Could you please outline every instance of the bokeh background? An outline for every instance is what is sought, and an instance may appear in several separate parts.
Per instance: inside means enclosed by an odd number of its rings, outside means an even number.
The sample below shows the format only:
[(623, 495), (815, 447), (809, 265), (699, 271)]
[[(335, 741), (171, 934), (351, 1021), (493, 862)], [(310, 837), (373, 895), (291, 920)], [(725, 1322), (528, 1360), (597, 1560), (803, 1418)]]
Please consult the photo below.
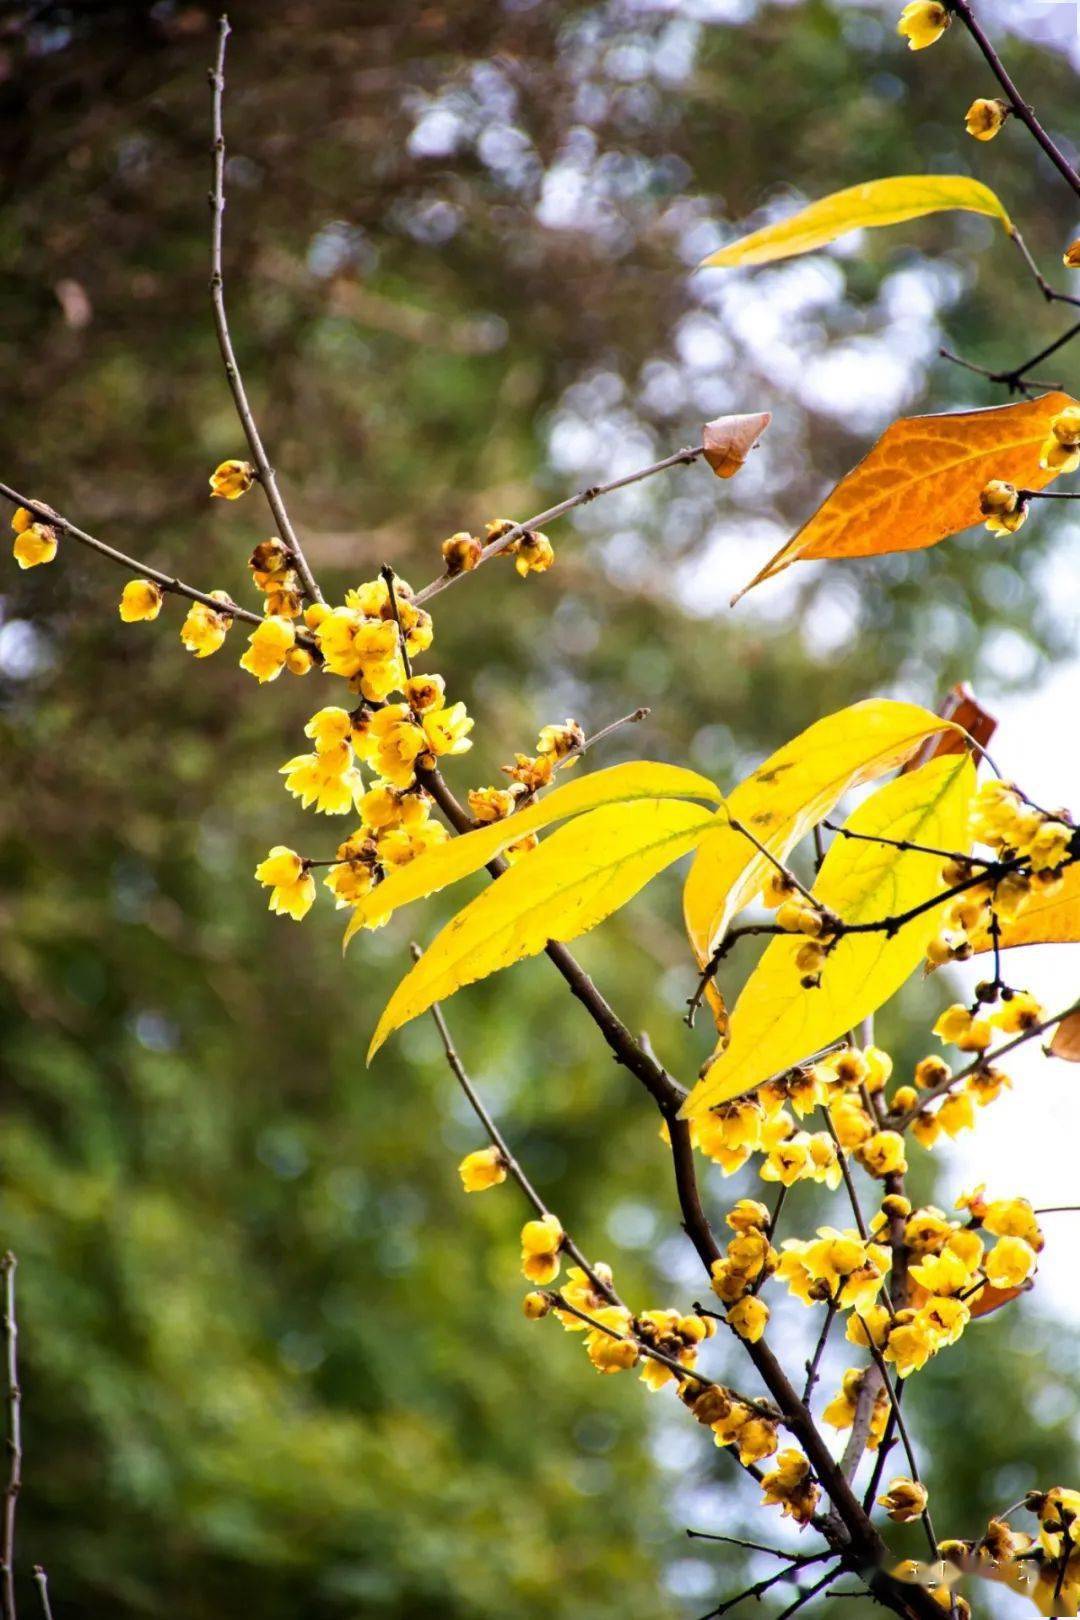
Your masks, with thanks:
[[(441, 538), (495, 515), (524, 516), (567, 492), (691, 442), (708, 416), (768, 406), (776, 418), (763, 448), (731, 485), (686, 468), (595, 505), (553, 531), (557, 567), (525, 583), (496, 565), (438, 602), (434, 667), (477, 717), (475, 751), (451, 770), (459, 789), (484, 782), (545, 723), (573, 713), (590, 731), (643, 702), (650, 720), (606, 745), (599, 765), (633, 753), (690, 763), (726, 782), (821, 713), (875, 692), (929, 702), (964, 677), (1007, 719), (1000, 750), (1066, 798), (1077, 700), (1075, 526), (1044, 508), (1011, 543), (972, 533), (926, 553), (788, 573), (730, 612), (725, 602), (897, 413), (995, 399), (977, 378), (937, 360), (943, 341), (990, 367), (1012, 362), (1062, 330), (989, 220), (946, 216), (755, 273), (690, 273), (735, 227), (846, 183), (908, 170), (970, 171), (997, 188), (1050, 272), (1080, 227), (1075, 203), (1017, 129), (985, 148), (964, 136), (963, 109), (992, 86), (965, 36), (913, 57), (894, 34), (896, 4), (722, 0), (237, 0), (228, 74), (227, 288), (240, 358), (291, 507), (331, 597), (388, 561), (417, 585), (436, 572)], [(413, 1617), (689, 1620), (770, 1566), (684, 1536), (686, 1526), (736, 1531), (754, 1518), (754, 1494), (666, 1396), (594, 1375), (571, 1337), (520, 1318), (514, 1190), (465, 1200), (454, 1165), (477, 1140), (427, 1022), (410, 1028), (366, 1071), (366, 1039), (417, 930), (430, 936), (439, 904), (363, 940), (340, 965), (340, 917), (321, 904), (302, 929), (269, 916), (250, 871), (271, 842), (335, 844), (335, 826), (300, 820), (275, 771), (299, 746), (316, 683), (255, 688), (229, 652), (197, 665), (179, 647), (175, 604), (152, 626), (122, 627), (114, 611), (122, 576), (69, 544), (56, 568), (3, 572), (0, 636), (0, 1062), (0, 1235), (19, 1255), (26, 1459), (19, 1536), (25, 1606), (32, 1561), (48, 1565), (57, 1616)], [(209, 6), (9, 3), (0, 19), (0, 463), (5, 477), (121, 547), (246, 600), (245, 557), (269, 531), (257, 496), (227, 508), (206, 499), (208, 470), (243, 449), (216, 354), (207, 300)], [(461, 994), (449, 1010), (461, 1052), (549, 1200), (641, 1304), (688, 1303), (702, 1284), (674, 1217), (666, 1156), (647, 1106), (542, 959)], [(1051, 1288), (983, 1323), (909, 1391), (939, 1526), (965, 1536), (1031, 1484), (1077, 1483), (1074, 1232), (1062, 1226)], [(670, 878), (583, 944), (582, 957), (678, 1072), (691, 1076), (708, 1046), (679, 1023), (693, 977)], [(984, 1175), (1001, 1194), (1072, 1186), (1069, 1084), (1030, 1075), (1007, 1102), (992, 1152), (974, 1144), (917, 1165), (919, 1188), (944, 1202)], [(1075, 4), (986, 5), (1020, 81), (1067, 143), (1078, 140)], [(919, 1056), (947, 985), (914, 987), (879, 1027), (901, 1065)], [(780, 1313), (783, 1351), (797, 1358), (808, 1315)], [(714, 1208), (753, 1186), (711, 1181)], [(1067, 352), (1050, 369), (1075, 387), (1078, 357)]]

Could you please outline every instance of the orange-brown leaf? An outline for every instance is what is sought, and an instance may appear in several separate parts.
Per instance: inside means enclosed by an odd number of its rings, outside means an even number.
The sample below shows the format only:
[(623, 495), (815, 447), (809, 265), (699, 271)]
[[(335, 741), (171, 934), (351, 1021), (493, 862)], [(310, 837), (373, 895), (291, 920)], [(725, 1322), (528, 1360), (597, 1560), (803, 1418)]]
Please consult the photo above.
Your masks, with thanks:
[(703, 429), (702, 442), (706, 461), (717, 476), (726, 479), (731, 478), (744, 464), (747, 455), (755, 446), (771, 422), (771, 412), (724, 416), (707, 423)]
[(799, 560), (849, 558), (926, 548), (983, 520), (978, 500), (985, 483), (995, 478), (1038, 491), (1056, 475), (1039, 467), (1040, 452), (1053, 417), (1076, 402), (1064, 393), (1053, 392), (1034, 400), (982, 410), (901, 419), (890, 426), (863, 460), (841, 481), (804, 526), (766, 565), (740, 594)]
[(968, 684), (961, 681), (952, 687), (939, 709), (942, 718), (962, 728), (962, 733), (954, 730), (943, 731), (928, 740), (923, 746), (902, 768), (903, 773), (915, 770), (932, 758), (963, 751), (969, 736), (982, 750), (988, 745), (997, 728), (997, 719), (981, 705)]
[(1080, 1062), (1080, 1012), (1075, 1012), (1070, 1014), (1059, 1023), (1048, 1048), (1050, 1054), (1070, 1062)]
[(988, 1283), (984, 1285), (978, 1296), (971, 1301), (970, 1312), (972, 1320), (990, 1315), (1031, 1289), (1032, 1283), (1028, 1281), (1017, 1286), (1004, 1289), (999, 1289)]
[[(1001, 947), (1009, 948), (1038, 944), (1080, 942), (1080, 862), (1066, 866), (1061, 889), (1053, 896), (1033, 896), (1015, 921), (1001, 923)], [(975, 952), (984, 952), (993, 948), (989, 930), (984, 926), (969, 936)]]

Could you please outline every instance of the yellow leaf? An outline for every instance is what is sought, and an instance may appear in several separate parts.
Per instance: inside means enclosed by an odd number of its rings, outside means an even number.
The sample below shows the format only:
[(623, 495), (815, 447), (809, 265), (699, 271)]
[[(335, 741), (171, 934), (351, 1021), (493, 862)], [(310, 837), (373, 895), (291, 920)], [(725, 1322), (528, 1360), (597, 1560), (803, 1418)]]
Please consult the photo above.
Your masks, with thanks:
[[(818, 721), (771, 756), (734, 790), (726, 802), (726, 814), (745, 825), (780, 860), (830, 811), (849, 788), (873, 779), (904, 763), (927, 738), (948, 730), (963, 736), (951, 723), (918, 706), (877, 698), (850, 706)], [(689, 937), (699, 963), (702, 967), (726, 932), (733, 916), (755, 897), (772, 868), (769, 860), (754, 849), (749, 840), (726, 825), (726, 817), (700, 846), (684, 889), (684, 915)]]
[[(1080, 942), (1080, 864), (1071, 864), (1064, 870), (1062, 888), (1054, 896), (1034, 895), (1015, 921), (1001, 923), (1001, 947), (1006, 948), (1038, 944)], [(993, 948), (988, 929), (984, 926), (970, 935), (975, 952), (984, 952)]]
[(997, 217), (1011, 234), (1011, 221), (1001, 202), (988, 187), (968, 177), (956, 175), (904, 175), (868, 182), (828, 195), (791, 216), (734, 241), (706, 258), (700, 268), (746, 266), (778, 260), (816, 249), (857, 228), (887, 226), (940, 211), (963, 210)]
[[(937, 909), (930, 909), (889, 936), (883, 931), (842, 934), (825, 961), (819, 988), (803, 989), (795, 958), (804, 936), (775, 936), (747, 982), (731, 1017), (730, 1043), (709, 1065), (682, 1110), (688, 1118), (745, 1092), (830, 1045), (893, 996), (919, 962), (941, 921)], [(831, 844), (813, 893), (847, 923), (864, 923), (901, 915), (945, 888), (938, 856), (840, 837)], [(977, 776), (969, 756), (943, 756), (880, 787), (845, 823), (851, 831), (967, 851), (967, 815)]]
[(1053, 392), (1034, 400), (970, 412), (947, 413), (902, 419), (892, 424), (860, 463), (835, 488), (801, 530), (784, 546), (734, 599), (799, 560), (850, 558), (926, 548), (983, 520), (978, 498), (987, 482), (998, 478), (1021, 488), (1042, 490), (1057, 474), (1040, 467), (1040, 455), (1052, 418), (1075, 402), (1068, 394)]
[(355, 908), (343, 939), (346, 946), (359, 928), (382, 922), (401, 906), (428, 895), (481, 869), (508, 845), (560, 819), (577, 815), (605, 804), (643, 799), (694, 798), (719, 801), (722, 796), (714, 783), (692, 771), (661, 762), (637, 761), (617, 765), (571, 780), (549, 792), (535, 804), (502, 821), (483, 826), (429, 850), (406, 865), (392, 870), (381, 884)]
[(694, 846), (714, 819), (710, 810), (683, 800), (649, 799), (599, 808), (559, 829), (497, 879), (448, 923), (395, 991), (380, 1020), (368, 1054), (369, 1061), (390, 1033), (462, 987), (543, 950), (549, 940), (568, 941), (591, 929), (626, 902), (656, 874)]

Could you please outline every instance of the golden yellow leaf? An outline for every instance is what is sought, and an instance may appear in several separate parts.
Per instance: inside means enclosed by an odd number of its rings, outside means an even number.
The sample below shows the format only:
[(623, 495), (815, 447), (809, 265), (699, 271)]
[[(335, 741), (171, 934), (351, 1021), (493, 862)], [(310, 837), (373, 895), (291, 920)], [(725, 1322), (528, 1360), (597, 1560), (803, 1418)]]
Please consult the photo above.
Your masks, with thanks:
[(1053, 417), (1075, 402), (1068, 394), (1053, 392), (1039, 398), (978, 411), (946, 413), (901, 419), (890, 426), (862, 461), (835, 488), (809, 520), (734, 598), (734, 603), (751, 588), (799, 560), (850, 558), (926, 548), (983, 520), (978, 498), (987, 481), (998, 478), (1021, 488), (1040, 490), (1057, 475), (1039, 466), (1040, 453)]
[[(1053, 896), (1033, 896), (1015, 921), (1000, 923), (1000, 943), (1003, 949), (1038, 944), (1080, 942), (1080, 863), (1065, 867), (1062, 888)], [(969, 935), (976, 953), (990, 950), (992, 946), (989, 930), (984, 926)]]
[(390, 1033), (462, 987), (542, 950), (549, 940), (568, 941), (591, 929), (625, 903), (655, 875), (694, 846), (712, 822), (712, 811), (684, 799), (649, 799), (601, 807), (558, 829), (536, 849), (522, 858), (463, 909), (443, 929), (395, 991), (380, 1020), (368, 1053), (369, 1061)]
[(787, 217), (726, 245), (705, 259), (700, 268), (746, 266), (778, 260), (816, 249), (855, 229), (891, 225), (940, 211), (957, 210), (970, 211), (995, 217), (1011, 232), (1011, 221), (999, 198), (986, 186), (964, 175), (904, 175), (868, 182), (830, 194)]
[(683, 896), (685, 924), (699, 964), (703, 966), (725, 933), (734, 915), (756, 897), (772, 866), (745, 837), (727, 825), (727, 816), (744, 824), (780, 861), (836, 804), (845, 792), (904, 763), (928, 737), (957, 729), (947, 721), (918, 706), (883, 698), (857, 703), (820, 720), (788, 742), (734, 789), (710, 836), (702, 842), (688, 876)]
[[(785, 935), (773, 939), (747, 982), (731, 1016), (730, 1044), (711, 1061), (682, 1110), (688, 1118), (745, 1092), (830, 1045), (889, 999), (913, 971), (941, 922), (937, 909), (930, 909), (889, 936), (883, 931), (842, 934), (824, 964), (819, 988), (804, 990), (795, 958), (805, 938)], [(839, 836), (831, 845), (814, 888), (815, 895), (847, 923), (866, 923), (902, 914), (944, 889), (940, 857)], [(886, 784), (865, 801), (844, 824), (852, 831), (962, 851), (967, 850), (967, 817), (977, 775), (969, 756), (943, 756)]]
[(481, 869), (508, 845), (556, 821), (586, 812), (606, 804), (644, 799), (690, 798), (720, 801), (721, 795), (715, 784), (693, 771), (661, 762), (637, 761), (620, 764), (571, 780), (547, 793), (535, 804), (502, 821), (483, 826), (429, 850), (406, 865), (392, 870), (381, 884), (355, 908), (343, 939), (346, 946), (358, 929), (382, 922), (401, 906), (428, 895)]

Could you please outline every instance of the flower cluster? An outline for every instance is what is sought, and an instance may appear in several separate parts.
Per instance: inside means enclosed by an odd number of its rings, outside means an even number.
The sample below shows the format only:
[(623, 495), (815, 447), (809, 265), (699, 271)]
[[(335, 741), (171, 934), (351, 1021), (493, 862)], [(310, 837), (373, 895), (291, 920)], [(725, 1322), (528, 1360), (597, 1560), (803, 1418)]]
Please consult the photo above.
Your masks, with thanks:
[(973, 807), (970, 830), (972, 839), (991, 848), (998, 862), (1010, 869), (1000, 874), (990, 870), (979, 876), (979, 863), (963, 857), (946, 862), (941, 878), (950, 889), (960, 889), (944, 907), (941, 930), (927, 948), (927, 962), (933, 967), (971, 955), (971, 937), (998, 922), (1012, 922), (1020, 915), (1033, 896), (1052, 898), (1063, 886), (1065, 865), (1076, 856), (1077, 831), (1066, 812), (1049, 813), (1028, 803), (1013, 785), (994, 778), (980, 785)]

